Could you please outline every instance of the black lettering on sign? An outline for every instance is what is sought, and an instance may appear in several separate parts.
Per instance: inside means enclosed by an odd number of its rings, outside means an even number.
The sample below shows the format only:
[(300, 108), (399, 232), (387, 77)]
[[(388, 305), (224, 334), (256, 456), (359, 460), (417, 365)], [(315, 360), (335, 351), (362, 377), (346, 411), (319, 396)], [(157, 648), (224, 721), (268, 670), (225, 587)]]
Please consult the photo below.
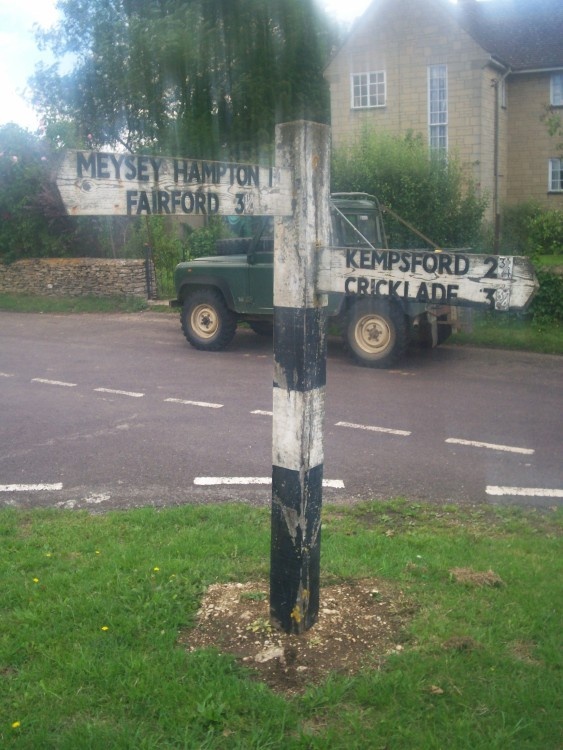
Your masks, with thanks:
[(134, 157), (130, 156), (127, 156), (124, 161), (126, 166), (127, 170), (125, 174), (125, 179), (130, 180), (134, 180), (136, 176), (136, 169), (134, 163)]
[(483, 278), (497, 278), (498, 258), (493, 256), (490, 256), (485, 259), (484, 263), (491, 266), (490, 267), (485, 274)]
[(352, 285), (358, 280), (355, 277), (351, 276), (346, 278), (345, 282), (345, 286), (344, 290), (346, 294), (354, 294), (356, 293), (354, 289), (352, 289)]
[(426, 283), (422, 282), (418, 290), (416, 298), (416, 302), (429, 302), (429, 298), (428, 289)]
[(451, 268), (452, 260), (452, 256), (444, 253), (440, 253), (436, 256), (438, 257), (439, 268), (438, 273), (442, 274), (446, 273), (451, 275), (452, 271)]
[(455, 262), (454, 264), (455, 268), (454, 275), (464, 275), (468, 273), (469, 267), (469, 260), (467, 256), (459, 254), (455, 254)]
[(83, 177), (83, 169), (90, 170), (89, 176), (93, 178), (97, 177), (96, 176), (95, 159), (95, 153), (90, 153), (87, 157), (82, 153), (77, 151), (77, 163), (76, 167), (77, 177)]
[(238, 193), (235, 197), (235, 203), (236, 201), (235, 209), (235, 213), (238, 215), (245, 213), (245, 193)]
[(495, 291), (497, 291), (493, 288), (484, 288), (483, 291), (484, 292), (487, 299), (488, 300), (490, 309), (494, 309), (495, 307)]
[(128, 215), (174, 214), (178, 213), (191, 214), (216, 214), (219, 210), (219, 196), (215, 193), (210, 193), (177, 190), (167, 191), (154, 190), (150, 192), (145, 191), (129, 190), (126, 194), (126, 210)]

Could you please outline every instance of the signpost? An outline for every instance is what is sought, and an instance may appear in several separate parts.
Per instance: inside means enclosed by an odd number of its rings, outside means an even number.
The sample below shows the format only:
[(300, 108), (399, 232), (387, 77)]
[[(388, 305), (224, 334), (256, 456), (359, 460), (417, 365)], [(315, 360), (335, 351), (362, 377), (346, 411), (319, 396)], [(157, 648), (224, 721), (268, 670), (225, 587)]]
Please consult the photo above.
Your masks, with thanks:
[(365, 249), (330, 247), (330, 128), (310, 122), (294, 122), (276, 127), (276, 167), (153, 156), (80, 151), (66, 153), (56, 181), (64, 203), (70, 215), (276, 215), (274, 263), (274, 353), (270, 610), (272, 623), (287, 632), (302, 633), (316, 622), (319, 607), (324, 405), (326, 377), (325, 293), (329, 292), (451, 305), (466, 304), (501, 310), (524, 309), (539, 286), (529, 259), (463, 253)]
[(68, 213), (72, 215), (120, 215), (139, 216), (162, 215), (190, 216), (199, 215), (288, 215), (292, 213), (291, 173), (287, 170), (256, 165), (119, 153), (84, 151), (67, 151), (57, 175), (57, 186)]
[(270, 586), (270, 613), (273, 624), (289, 633), (303, 633), (316, 622), (319, 607), (321, 514), (323, 467), (323, 433), (326, 368), (325, 296), (316, 293), (317, 249), (328, 244), (330, 220), (330, 132), (329, 127), (308, 122), (297, 122), (278, 126), (276, 130), (276, 162), (293, 172), (294, 204), (293, 216), (277, 220), (275, 229), (274, 272), (274, 356), (271, 549)]
[(477, 255), (455, 252), (432, 252), (382, 249), (324, 248), (320, 252), (317, 281), (319, 291), (338, 292), (355, 295), (367, 295), (377, 298), (390, 298), (404, 301), (451, 305), (466, 305), (498, 310), (525, 309), (539, 285), (530, 258), (489, 255)]

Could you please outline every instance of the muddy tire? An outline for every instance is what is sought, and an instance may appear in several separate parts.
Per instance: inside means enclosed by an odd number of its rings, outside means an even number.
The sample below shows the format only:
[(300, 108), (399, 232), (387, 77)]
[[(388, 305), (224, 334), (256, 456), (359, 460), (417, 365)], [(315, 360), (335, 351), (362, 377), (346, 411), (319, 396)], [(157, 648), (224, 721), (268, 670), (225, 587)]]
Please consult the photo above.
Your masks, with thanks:
[(219, 291), (212, 289), (195, 291), (187, 297), (183, 305), (181, 313), (181, 321), (183, 333), (190, 344), (197, 349), (207, 351), (218, 351), (224, 349), (233, 339), (237, 325), (236, 315), (228, 307)]
[(386, 301), (373, 301), (369, 299), (362, 299), (354, 304), (349, 311), (346, 321), (344, 332), (345, 344), (357, 364), (367, 367), (386, 368), (398, 361), (405, 353), (408, 343), (408, 332), (404, 314), (398, 306)]

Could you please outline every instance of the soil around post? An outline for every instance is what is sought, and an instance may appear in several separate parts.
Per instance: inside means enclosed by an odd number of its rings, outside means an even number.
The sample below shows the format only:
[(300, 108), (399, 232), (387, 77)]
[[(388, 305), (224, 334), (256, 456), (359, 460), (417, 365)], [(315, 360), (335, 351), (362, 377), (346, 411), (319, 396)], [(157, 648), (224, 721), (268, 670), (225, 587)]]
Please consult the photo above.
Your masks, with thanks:
[(213, 584), (207, 590), (198, 613), (195, 627), (181, 632), (178, 642), (191, 651), (211, 648), (235, 656), (238, 662), (250, 670), (254, 678), (267, 684), (272, 690), (289, 696), (301, 693), (309, 687), (322, 683), (333, 673), (350, 676), (366, 669), (380, 669), (388, 655), (402, 651), (405, 627), (415, 610), (402, 591), (379, 579), (368, 579), (330, 585), (322, 588), (318, 622), (302, 635), (291, 635), (272, 629), (269, 617), (268, 583), (264, 582)]

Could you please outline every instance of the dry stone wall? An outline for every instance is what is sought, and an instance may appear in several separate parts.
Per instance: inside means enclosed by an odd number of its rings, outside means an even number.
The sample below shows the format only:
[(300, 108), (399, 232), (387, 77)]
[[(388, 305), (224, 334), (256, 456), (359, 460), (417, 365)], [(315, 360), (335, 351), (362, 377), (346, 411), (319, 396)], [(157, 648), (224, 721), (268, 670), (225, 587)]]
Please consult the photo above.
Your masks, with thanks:
[(7, 265), (0, 264), (0, 292), (9, 293), (57, 296), (96, 296), (103, 297), (114, 296), (153, 297), (155, 288), (154, 267), (150, 262), (150, 289), (147, 284), (146, 260), (75, 258), (55, 259), (26, 259)]

